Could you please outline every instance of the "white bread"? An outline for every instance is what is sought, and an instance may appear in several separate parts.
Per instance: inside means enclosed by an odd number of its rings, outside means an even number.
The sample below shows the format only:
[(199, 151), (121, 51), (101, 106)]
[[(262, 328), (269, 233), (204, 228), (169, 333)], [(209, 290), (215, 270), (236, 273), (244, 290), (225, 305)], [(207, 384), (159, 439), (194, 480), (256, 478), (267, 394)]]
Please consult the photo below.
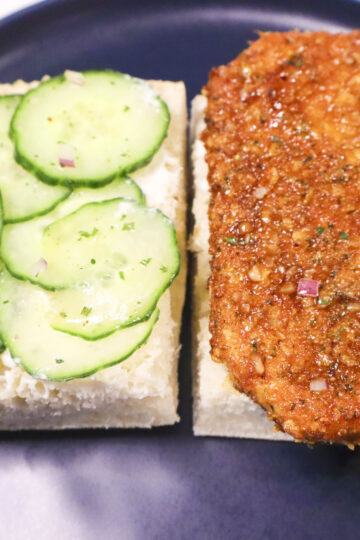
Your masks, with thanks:
[(207, 287), (207, 281), (210, 273), (208, 247), (209, 228), (208, 219), (208, 204), (209, 196), (207, 178), (208, 169), (205, 160), (205, 148), (199, 137), (205, 126), (204, 119), (204, 113), (206, 106), (206, 97), (199, 95), (192, 102), (191, 124), (190, 128), (192, 147), (192, 162), (194, 182), (194, 200), (193, 204), (194, 228), (190, 246), (195, 255), (196, 270), (194, 279), (193, 312), (193, 395), (194, 402), (193, 417), (193, 429), (195, 435), (204, 435), (281, 440), (293, 440), (288, 436), (281, 432), (274, 431), (273, 424), (268, 420), (264, 411), (245, 395), (234, 389), (224, 365), (213, 362), (210, 355), (210, 336), (208, 328), (209, 320), (209, 297)]
[[(2, 355), (0, 363), (0, 429), (10, 430), (31, 429), (52, 429), (96, 427), (147, 427), (172, 424), (178, 421), (177, 408), (178, 399), (177, 370), (180, 325), (185, 289), (186, 263), (186, 218), (185, 154), (187, 117), (185, 88), (182, 82), (150, 81), (153, 87), (167, 103), (171, 113), (171, 121), (168, 135), (159, 151), (148, 166), (131, 175), (145, 193), (148, 205), (159, 208), (174, 221), (182, 257), (181, 272), (168, 291), (164, 294), (159, 303), (161, 315), (147, 343), (122, 363), (103, 370), (87, 378), (58, 383), (36, 380), (15, 364), (8, 351)], [(15, 85), (0, 85), (0, 94), (26, 92), (30, 85), (19, 80)]]

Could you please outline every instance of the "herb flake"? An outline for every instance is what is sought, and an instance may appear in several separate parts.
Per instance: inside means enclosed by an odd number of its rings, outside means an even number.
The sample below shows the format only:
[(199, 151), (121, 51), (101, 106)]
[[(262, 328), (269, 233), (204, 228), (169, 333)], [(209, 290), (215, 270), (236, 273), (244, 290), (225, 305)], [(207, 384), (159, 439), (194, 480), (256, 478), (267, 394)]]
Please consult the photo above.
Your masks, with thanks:
[(152, 258), (147, 258), (142, 260), (141, 259), (140, 263), (142, 266), (146, 266), (151, 262)]
[(341, 176), (341, 177), (334, 178), (333, 181), (335, 183), (339, 183), (346, 180), (346, 177), (345, 176)]
[(291, 56), (287, 62), (287, 64), (292, 65), (296, 67), (302, 67), (303, 65), (303, 56), (300, 54), (295, 54)]
[(82, 308), (81, 315), (82, 315), (86, 317), (91, 313), (92, 309), (93, 308), (85, 306)]
[(283, 144), (281, 139), (277, 136), (271, 136), (271, 141), (278, 144), (282, 145)]
[(84, 230), (79, 231), (79, 234), (80, 238), (78, 239), (85, 238), (89, 238), (95, 236), (99, 231), (95, 226), (92, 231), (93, 232), (83, 231)]
[(234, 245), (237, 245), (238, 243), (236, 239), (237, 238), (231, 237), (226, 237), (225, 240), (227, 243)]
[(135, 223), (133, 222), (129, 222), (131, 223), (125, 223), (122, 228), (122, 230), (127, 231), (133, 231), (135, 228)]

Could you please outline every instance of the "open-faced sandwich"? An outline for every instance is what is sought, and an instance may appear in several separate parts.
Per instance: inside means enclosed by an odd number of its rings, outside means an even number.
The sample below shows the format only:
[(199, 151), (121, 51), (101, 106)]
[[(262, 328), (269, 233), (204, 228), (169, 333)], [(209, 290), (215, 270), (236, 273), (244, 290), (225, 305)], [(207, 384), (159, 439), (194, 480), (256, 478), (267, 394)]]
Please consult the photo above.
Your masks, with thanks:
[[(286, 33), (265, 33), (229, 65), (213, 69), (203, 93), (193, 103), (193, 162), (196, 191), (194, 206), (195, 227), (192, 245), (197, 254), (197, 272), (195, 282), (195, 314), (196, 354), (194, 361), (195, 433), (266, 438), (292, 438), (306, 442), (340, 442), (350, 445), (360, 443), (360, 248), (360, 167), (360, 31), (337, 35), (293, 32)], [(256, 403), (260, 405), (281, 432), (273, 433), (271, 424)], [(209, 275), (210, 303), (206, 287)], [(208, 351), (211, 342), (211, 359)]]
[(184, 295), (186, 260), (184, 253), (185, 237), (185, 177), (184, 170), (186, 111), (185, 89), (182, 83), (155, 81), (146, 82), (114, 71), (66, 72), (62, 75), (29, 85), (22, 82), (0, 86), (0, 190), (2, 198), (1, 266), (0, 271), (0, 331), (3, 347), (0, 363), (0, 429), (22, 429), (84, 427), (147, 427), (177, 422), (177, 358), (179, 350), (179, 328)]

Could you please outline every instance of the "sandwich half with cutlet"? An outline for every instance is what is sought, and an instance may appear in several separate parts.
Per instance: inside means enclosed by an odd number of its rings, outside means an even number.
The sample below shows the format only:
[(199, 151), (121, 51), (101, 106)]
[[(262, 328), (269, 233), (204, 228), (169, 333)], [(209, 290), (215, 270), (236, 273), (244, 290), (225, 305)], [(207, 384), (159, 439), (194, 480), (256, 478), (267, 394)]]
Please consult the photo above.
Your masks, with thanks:
[(192, 158), (195, 188), (193, 211), (195, 223), (191, 246), (196, 255), (194, 338), (194, 434), (294, 440), (304, 442), (337, 442), (352, 446), (360, 441), (360, 363), (359, 209), (360, 191), (359, 187), (360, 125), (359, 105), (360, 31), (334, 35), (323, 32), (314, 33), (293, 31), (286, 33), (264, 33), (230, 64), (213, 69), (201, 96), (194, 98), (192, 109)]

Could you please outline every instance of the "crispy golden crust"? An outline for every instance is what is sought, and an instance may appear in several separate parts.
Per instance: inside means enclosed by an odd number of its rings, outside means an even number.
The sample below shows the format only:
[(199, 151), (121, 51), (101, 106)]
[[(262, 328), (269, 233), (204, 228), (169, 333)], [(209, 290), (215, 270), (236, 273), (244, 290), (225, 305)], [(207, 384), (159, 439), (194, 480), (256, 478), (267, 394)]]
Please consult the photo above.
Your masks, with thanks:
[[(338, 441), (351, 444), (360, 442), (360, 96), (360, 31), (338, 36), (325, 33), (294, 33), (265, 33), (229, 65), (212, 70), (208, 85), (204, 90), (209, 102), (206, 115), (207, 127), (203, 134), (209, 168), (210, 199), (211, 307), (212, 359), (226, 363), (236, 386), (262, 405), (279, 427), (299, 441)], [(303, 277), (321, 282), (318, 297), (302, 297), (297, 294), (298, 283)]]

